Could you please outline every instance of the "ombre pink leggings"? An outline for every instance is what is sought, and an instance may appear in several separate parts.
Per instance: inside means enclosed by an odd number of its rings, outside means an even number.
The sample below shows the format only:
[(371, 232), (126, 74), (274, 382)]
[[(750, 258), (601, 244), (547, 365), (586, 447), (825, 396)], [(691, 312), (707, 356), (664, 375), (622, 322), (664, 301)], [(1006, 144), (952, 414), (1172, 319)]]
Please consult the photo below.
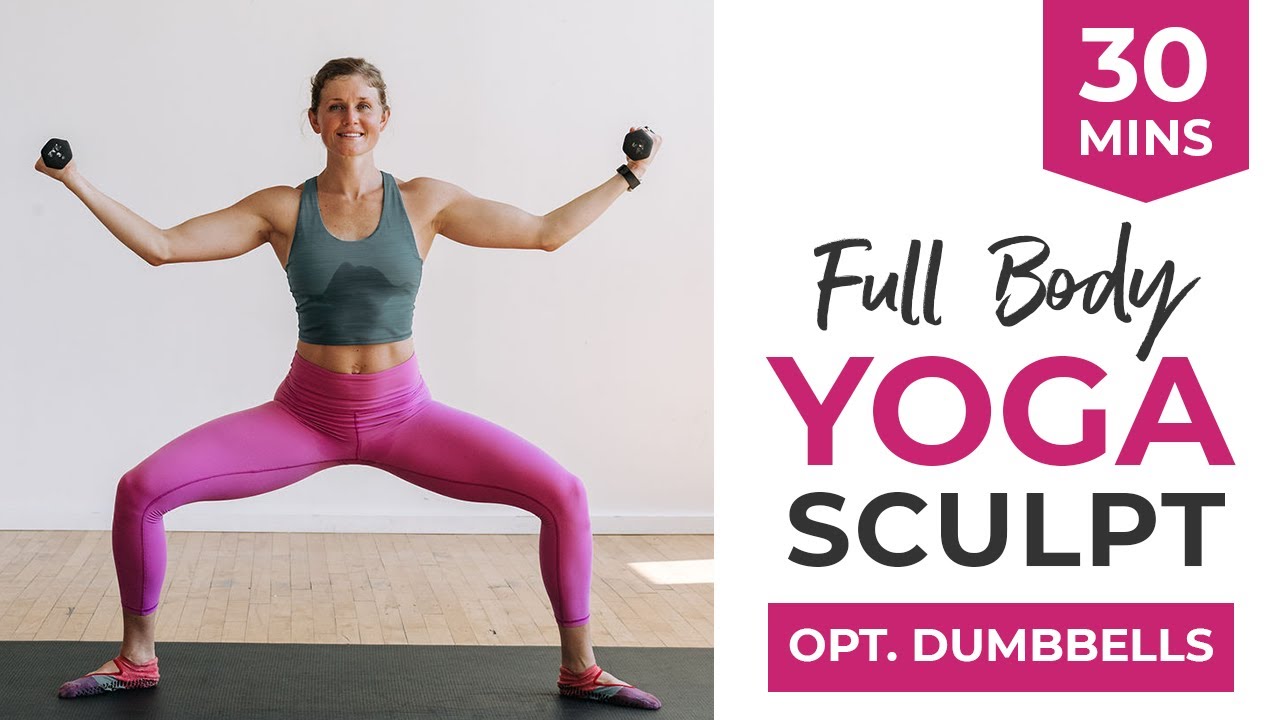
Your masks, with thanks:
[(158, 606), (166, 563), (163, 513), (189, 503), (250, 497), (285, 487), (321, 470), (344, 464), (361, 464), (381, 468), (423, 488), (460, 500), (511, 505), (532, 513), (541, 519), (540, 566), (557, 623), (563, 627), (581, 626), (588, 621), (592, 544), (587, 503), (582, 483), (542, 451), (520, 437), (489, 422), (431, 400), (415, 355), (394, 368), (371, 374), (334, 373), (295, 354), (290, 370), (271, 402), (209, 421), (172, 440), (123, 476), (118, 486), (113, 527), (113, 548), (123, 608), (133, 614), (150, 615)]

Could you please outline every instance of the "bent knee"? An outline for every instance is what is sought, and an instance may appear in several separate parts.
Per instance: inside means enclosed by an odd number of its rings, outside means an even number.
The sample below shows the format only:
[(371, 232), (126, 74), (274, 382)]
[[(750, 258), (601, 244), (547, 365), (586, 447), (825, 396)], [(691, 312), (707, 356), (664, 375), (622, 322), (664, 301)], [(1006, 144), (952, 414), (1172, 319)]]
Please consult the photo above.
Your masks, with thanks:
[(581, 479), (569, 472), (561, 472), (556, 475), (550, 484), (551, 488), (550, 497), (546, 499), (552, 510), (557, 516), (586, 517), (588, 513), (588, 501), (585, 487)]
[(142, 513), (158, 495), (157, 484), (152, 474), (147, 471), (144, 465), (140, 465), (122, 475), (117, 485), (116, 496), (116, 512)]

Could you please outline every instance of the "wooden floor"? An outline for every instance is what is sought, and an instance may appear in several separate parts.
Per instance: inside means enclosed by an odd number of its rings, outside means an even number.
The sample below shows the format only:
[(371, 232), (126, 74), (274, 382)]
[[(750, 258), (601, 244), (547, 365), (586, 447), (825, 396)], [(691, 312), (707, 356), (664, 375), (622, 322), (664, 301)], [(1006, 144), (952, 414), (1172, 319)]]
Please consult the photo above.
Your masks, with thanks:
[[(539, 573), (536, 535), (451, 535), (169, 532), (167, 572), (157, 621), (158, 641), (402, 644), (558, 645), (558, 635)], [(104, 531), (0, 531), (0, 640), (119, 640), (123, 629), (109, 533)], [(712, 587), (711, 583), (662, 585), (648, 583), (628, 563), (711, 559), (712, 535), (621, 535), (595, 537), (592, 600), (592, 637), (597, 646), (712, 647)]]

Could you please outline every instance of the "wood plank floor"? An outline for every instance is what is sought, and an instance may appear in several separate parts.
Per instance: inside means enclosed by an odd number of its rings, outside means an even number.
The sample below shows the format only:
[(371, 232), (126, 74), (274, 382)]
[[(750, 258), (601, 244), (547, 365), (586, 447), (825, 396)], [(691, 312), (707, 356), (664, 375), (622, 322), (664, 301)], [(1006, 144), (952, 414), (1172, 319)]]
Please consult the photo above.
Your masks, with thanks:
[[(157, 641), (407, 644), (558, 645), (558, 634), (540, 576), (535, 535), (447, 535), (169, 532), (166, 576), (157, 623)], [(120, 640), (122, 623), (109, 531), (0, 531), (0, 640)], [(712, 559), (711, 535), (596, 535), (592, 595), (592, 636), (596, 646), (712, 647), (712, 583), (656, 584), (648, 581), (629, 564)]]

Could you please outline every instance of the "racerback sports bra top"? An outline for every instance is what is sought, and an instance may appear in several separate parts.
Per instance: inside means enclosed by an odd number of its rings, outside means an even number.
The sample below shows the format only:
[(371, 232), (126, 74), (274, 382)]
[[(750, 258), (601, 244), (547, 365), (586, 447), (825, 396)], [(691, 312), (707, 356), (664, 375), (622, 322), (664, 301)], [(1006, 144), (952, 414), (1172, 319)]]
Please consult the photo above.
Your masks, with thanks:
[(421, 281), (423, 262), (419, 254), (411, 224), (394, 177), (383, 171), (383, 199), (379, 225), (369, 237), (356, 241), (343, 241), (331, 235), (324, 225), (319, 212), (315, 177), (306, 181), (302, 191), (294, 236), (285, 270), (297, 310), (299, 339), (309, 343), (328, 345), (380, 344), (410, 338), (415, 302)]

